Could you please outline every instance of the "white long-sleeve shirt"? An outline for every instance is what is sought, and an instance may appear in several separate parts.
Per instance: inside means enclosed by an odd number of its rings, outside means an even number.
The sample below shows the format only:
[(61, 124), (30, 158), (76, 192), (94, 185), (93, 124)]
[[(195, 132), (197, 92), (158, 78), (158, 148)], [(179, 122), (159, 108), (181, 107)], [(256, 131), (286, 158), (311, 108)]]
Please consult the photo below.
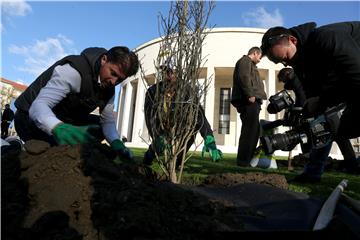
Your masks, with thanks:
[[(71, 92), (78, 93), (80, 92), (81, 84), (81, 77), (78, 71), (68, 64), (60, 65), (55, 67), (51, 78), (41, 90), (29, 109), (29, 116), (35, 123), (37, 127), (52, 136), (52, 131), (56, 125), (63, 122), (57, 118), (51, 109), (55, 106)], [(119, 139), (119, 135), (116, 129), (115, 120), (113, 115), (114, 101), (114, 95), (108, 102), (100, 115), (100, 123), (106, 140), (110, 143), (115, 139)]]

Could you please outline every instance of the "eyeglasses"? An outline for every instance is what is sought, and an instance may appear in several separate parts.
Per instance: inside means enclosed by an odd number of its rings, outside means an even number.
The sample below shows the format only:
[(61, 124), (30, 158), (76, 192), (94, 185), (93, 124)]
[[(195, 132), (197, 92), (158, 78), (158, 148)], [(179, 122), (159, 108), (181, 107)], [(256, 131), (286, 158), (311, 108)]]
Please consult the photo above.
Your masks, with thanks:
[(269, 47), (271, 47), (277, 43), (281, 38), (289, 37), (289, 34), (279, 34), (281, 35), (276, 35), (268, 38), (267, 41)]

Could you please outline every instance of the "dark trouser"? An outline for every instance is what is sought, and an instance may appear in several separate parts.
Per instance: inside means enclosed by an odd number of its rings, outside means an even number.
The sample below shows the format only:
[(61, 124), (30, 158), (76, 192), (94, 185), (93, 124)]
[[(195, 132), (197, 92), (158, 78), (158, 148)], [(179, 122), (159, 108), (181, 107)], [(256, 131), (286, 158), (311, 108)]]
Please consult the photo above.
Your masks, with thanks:
[[(330, 143), (321, 148), (317, 149), (311, 149), (309, 159), (309, 163), (306, 164), (304, 172), (309, 175), (316, 177), (321, 177), (322, 173), (324, 172), (325, 164), (328, 158), (332, 146), (332, 142), (330, 142)], [(350, 140), (346, 139), (342, 139), (344, 140), (338, 140), (336, 141), (341, 151), (344, 158), (344, 161), (346, 161), (346, 165), (351, 166), (357, 166), (357, 162), (355, 153), (351, 144)]]
[(7, 121), (2, 121), (1, 124), (1, 138), (5, 139), (8, 135), (8, 130), (10, 123)]
[(356, 155), (352, 145), (350, 141), (351, 140), (345, 139), (341, 139), (343, 140), (337, 140), (336, 142), (338, 145), (341, 152), (343, 156), (345, 161), (354, 161), (356, 159)]
[(332, 142), (328, 143), (328, 144), (321, 148), (316, 149), (312, 149), (310, 150), (309, 161), (305, 166), (304, 173), (311, 176), (320, 178), (324, 170), (325, 163), (328, 158), (332, 146)]
[(359, 102), (356, 98), (350, 104), (348, 101), (346, 108), (343, 113), (341, 119), (339, 128), (337, 133), (339, 138), (348, 139), (353, 138), (360, 137), (360, 124), (359, 126), (360, 118), (359, 112), (360, 110)]
[[(17, 133), (21, 140), (25, 142), (32, 139), (39, 140), (47, 142), (52, 146), (57, 145), (57, 143), (55, 139), (52, 135), (49, 135), (37, 127), (33, 121), (30, 118), (27, 112), (19, 110), (15, 113), (14, 119), (15, 129)], [(89, 124), (99, 125), (100, 123), (100, 117), (95, 115), (89, 115), (87, 122)], [(97, 133), (92, 134), (96, 136), (96, 138), (100, 139), (104, 139), (103, 135), (101, 133), (95, 132)]]
[(252, 159), (259, 137), (260, 132), (259, 115), (261, 108), (261, 104), (257, 102), (254, 103), (245, 105), (237, 108), (237, 109), (240, 114), (240, 118), (242, 122), (241, 132), (239, 140), (238, 150), (237, 157), (237, 165), (248, 165)]

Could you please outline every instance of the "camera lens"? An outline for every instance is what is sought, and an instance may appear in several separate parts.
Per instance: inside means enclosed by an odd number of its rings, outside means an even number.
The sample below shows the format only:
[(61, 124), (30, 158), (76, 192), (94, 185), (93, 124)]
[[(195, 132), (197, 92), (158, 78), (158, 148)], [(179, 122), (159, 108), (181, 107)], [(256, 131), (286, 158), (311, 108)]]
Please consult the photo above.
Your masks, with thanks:
[(268, 154), (272, 153), (276, 150), (290, 151), (291, 150), (299, 143), (304, 142), (304, 136), (306, 139), (306, 134), (299, 133), (293, 130), (286, 132), (282, 134), (275, 134), (271, 136), (265, 136), (260, 138), (261, 143), (264, 150), (266, 154)]

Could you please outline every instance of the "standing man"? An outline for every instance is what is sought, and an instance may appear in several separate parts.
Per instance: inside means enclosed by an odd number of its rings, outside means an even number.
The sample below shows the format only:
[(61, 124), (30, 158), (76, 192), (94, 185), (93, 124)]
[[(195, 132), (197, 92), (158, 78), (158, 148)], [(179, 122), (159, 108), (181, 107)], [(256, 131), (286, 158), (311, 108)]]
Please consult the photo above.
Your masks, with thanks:
[[(70, 144), (68, 145), (81, 144), (96, 140), (93, 134), (94, 131), (101, 134), (98, 138), (105, 137), (113, 149), (119, 153), (120, 157), (131, 158), (131, 152), (125, 146), (121, 140), (116, 129), (113, 113), (115, 86), (136, 73), (139, 66), (138, 58), (134, 52), (130, 51), (127, 47), (119, 46), (107, 50), (103, 48), (87, 48), (79, 55), (70, 55), (58, 61), (40, 75), (15, 102), (17, 109), (15, 116), (15, 127), (20, 138), (24, 141), (35, 139), (46, 141), (53, 145)], [(100, 116), (89, 114), (99, 107)]]
[[(271, 28), (265, 33), (262, 39), (262, 47), (263, 52), (269, 59), (275, 63), (281, 63), (292, 66), (303, 87), (307, 99), (304, 105), (304, 114), (308, 116), (314, 116), (322, 114), (329, 107), (335, 106), (340, 103), (346, 103), (346, 107), (341, 117), (339, 127), (335, 137), (336, 142), (360, 136), (360, 118), (358, 113), (360, 110), (360, 103), (358, 99), (358, 94), (360, 91), (360, 21), (337, 23), (316, 27), (316, 23), (311, 22), (290, 28), (279, 27), (281, 26)], [(313, 149), (310, 154), (310, 158), (317, 159), (316, 167), (307, 167), (303, 173), (295, 177), (294, 181), (301, 182), (319, 182), (323, 169), (324, 163), (331, 149), (331, 144), (319, 149)]]
[(239, 59), (236, 63), (233, 78), (232, 98), (231, 102), (240, 114), (240, 118), (242, 122), (241, 132), (239, 140), (237, 159), (237, 164), (240, 166), (250, 166), (250, 162), (253, 156), (258, 140), (260, 132), (259, 114), (261, 109), (261, 105), (263, 100), (267, 99), (263, 83), (260, 77), (256, 64), (260, 62), (262, 55), (261, 49), (258, 47), (252, 47), (248, 52), (248, 54)]
[(14, 112), (10, 109), (10, 105), (9, 104), (5, 104), (5, 108), (2, 114), (1, 121), (1, 138), (6, 139), (4, 138), (8, 137), (8, 130), (11, 122), (13, 121), (14, 117)]

